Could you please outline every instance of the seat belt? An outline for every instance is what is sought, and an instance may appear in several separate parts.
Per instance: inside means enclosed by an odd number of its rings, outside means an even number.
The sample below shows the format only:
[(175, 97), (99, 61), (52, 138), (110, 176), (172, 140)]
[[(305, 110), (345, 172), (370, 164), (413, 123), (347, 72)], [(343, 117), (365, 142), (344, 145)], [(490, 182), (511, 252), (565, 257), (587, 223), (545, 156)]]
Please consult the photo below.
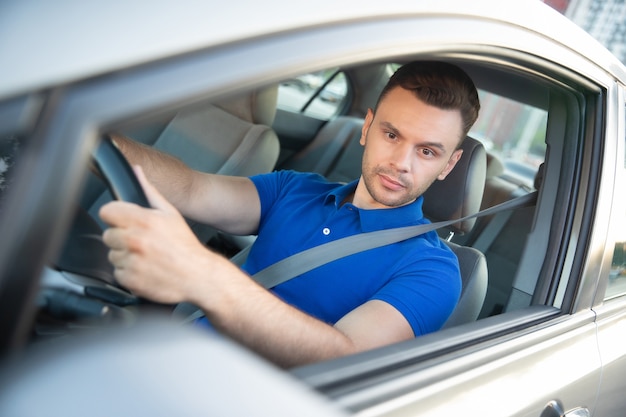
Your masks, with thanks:
[(457, 219), (439, 222), (383, 230), (353, 235), (323, 244), (295, 254), (265, 268), (252, 276), (255, 281), (266, 288), (271, 288), (293, 278), (332, 261), (360, 252), (398, 242), (444, 227), (467, 220), (492, 214), (499, 212), (528, 206), (535, 204), (538, 192), (535, 191), (467, 216)]
[[(251, 276), (257, 283), (265, 288), (269, 289), (316, 268), (341, 258), (349, 256), (360, 252), (398, 242), (444, 227), (464, 221), (505, 211), (535, 205), (539, 191), (531, 193), (509, 200), (476, 213), (457, 219), (432, 223), (381, 230), (353, 235), (333, 241), (299, 252), (271, 265)], [(187, 322), (203, 316), (202, 310), (197, 310), (183, 321)], [(182, 306), (187, 303), (181, 303), (176, 310), (178, 314), (189, 312), (188, 305)]]

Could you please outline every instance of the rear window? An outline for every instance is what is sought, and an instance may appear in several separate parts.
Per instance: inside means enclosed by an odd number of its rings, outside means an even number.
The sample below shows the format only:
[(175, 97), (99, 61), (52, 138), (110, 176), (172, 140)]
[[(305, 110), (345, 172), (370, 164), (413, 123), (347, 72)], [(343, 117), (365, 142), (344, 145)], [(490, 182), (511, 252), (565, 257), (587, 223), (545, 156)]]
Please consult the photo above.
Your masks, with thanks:
[(481, 109), (479, 118), (468, 135), (482, 142), (488, 152), (499, 158), (502, 162), (505, 170), (504, 175), (510, 180), (521, 184), (529, 188), (533, 188), (534, 178), (540, 164), (544, 161), (546, 149), (547, 111), (484, 91), (479, 90)]
[(340, 112), (348, 96), (348, 83), (344, 73), (336, 68), (306, 74), (282, 81), (279, 87), (277, 107), (282, 110), (300, 113), (323, 120), (327, 120)]

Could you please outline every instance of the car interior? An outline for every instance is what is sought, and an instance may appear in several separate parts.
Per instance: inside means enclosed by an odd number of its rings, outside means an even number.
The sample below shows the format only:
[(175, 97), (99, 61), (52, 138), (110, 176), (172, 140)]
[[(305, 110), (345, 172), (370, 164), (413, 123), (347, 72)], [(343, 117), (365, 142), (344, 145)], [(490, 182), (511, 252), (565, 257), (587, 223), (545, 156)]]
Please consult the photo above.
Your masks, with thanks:
[[(533, 220), (534, 207), (528, 207), (517, 210), (504, 212), (490, 228), (486, 228), (494, 216), (467, 221), (463, 228), (454, 230), (439, 230), (441, 237), (461, 245), (475, 248), (486, 256), (489, 267), (490, 278), (481, 318), (502, 312), (511, 291), (513, 278)], [(340, 115), (329, 120), (305, 146), (282, 157), (278, 168), (320, 173), (332, 181), (347, 181), (359, 177), (362, 148), (359, 141), (364, 118), (353, 115)], [(476, 169), (482, 171), (482, 176), (475, 186), (468, 185), (467, 198), (473, 199), (462, 212), (466, 214), (490, 207), (538, 189), (541, 181), (538, 166), (528, 165), (534, 178), (530, 186), (530, 177), (523, 181), (505, 173), (503, 161), (494, 152), (479, 156), (473, 155), (477, 160), (472, 162)], [(443, 207), (454, 210), (462, 205), (458, 202), (452, 202), (448, 200), (464, 194), (452, 193), (445, 189), (447, 180), (434, 183), (425, 195), (425, 215), (432, 221), (438, 221), (450, 217)], [(469, 178), (466, 173), (455, 168), (451, 181)], [(277, 129), (282, 133), (281, 120), (288, 119), (293, 115), (285, 115), (279, 110)], [(498, 238), (507, 243), (504, 250), (494, 240)], [(286, 134), (281, 136), (294, 137), (286, 126)], [(476, 141), (470, 137), (465, 142)], [(359, 79), (355, 76), (349, 79)]]
[[(445, 327), (450, 327), (545, 303), (554, 296), (555, 288), (542, 282), (542, 277), (552, 273), (559, 254), (548, 251), (549, 241), (561, 238), (566, 231), (566, 213), (555, 209), (557, 202), (574, 191), (571, 181), (579, 156), (577, 141), (566, 141), (565, 137), (577, 137), (581, 107), (594, 105), (585, 101), (585, 96), (562, 82), (558, 73), (552, 79), (502, 62), (474, 61), (467, 57), (442, 57), (465, 68), (474, 80), (481, 97), (481, 116), (465, 141), (462, 162), (445, 181), (437, 182), (425, 196), (424, 214), (433, 221), (457, 219), (538, 190), (538, 204), (460, 222), (438, 231), (458, 255), (462, 266), (463, 299)], [(188, 106), (157, 120), (130, 123), (119, 132), (135, 140), (174, 155), (193, 168), (207, 172), (244, 176), (285, 169), (320, 173), (332, 181), (347, 182), (359, 178), (362, 149), (358, 142), (366, 110), (374, 107), (379, 93), (389, 77), (406, 58), (397, 62), (376, 62), (342, 68), (332, 68), (309, 74), (300, 74), (237, 96)], [(213, 249), (233, 258), (250, 246), (254, 236), (229, 236), (201, 225), (189, 222), (199, 239)], [(78, 212), (89, 216), (98, 229), (104, 227), (97, 215), (98, 209), (112, 197), (105, 182), (91, 172), (86, 180)], [(57, 316), (42, 301), (34, 338), (63, 333), (72, 327), (69, 322), (95, 319), (75, 313)], [(44, 274), (44, 286), (59, 282), (58, 274), (62, 268), (71, 281), (70, 287), (94, 282), (78, 279), (87, 269), (72, 265), (66, 250)], [(98, 262), (98, 269), (112, 282), (111, 269), (104, 258), (93, 255), (88, 262)], [(122, 296), (120, 308), (137, 301)], [(547, 182), (550, 193), (541, 193)], [(8, 170), (1, 171), (3, 181)], [(8, 151), (2, 160), (9, 161)], [(111, 303), (111, 293), (105, 299)]]

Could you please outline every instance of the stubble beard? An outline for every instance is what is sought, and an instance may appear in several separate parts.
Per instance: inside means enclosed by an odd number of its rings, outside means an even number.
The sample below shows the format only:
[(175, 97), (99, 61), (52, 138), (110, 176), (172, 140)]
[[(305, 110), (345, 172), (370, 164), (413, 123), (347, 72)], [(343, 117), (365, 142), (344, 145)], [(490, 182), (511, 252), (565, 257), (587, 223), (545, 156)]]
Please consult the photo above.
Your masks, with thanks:
[[(368, 165), (364, 165), (362, 171), (364, 184), (371, 198), (378, 203), (391, 208), (403, 206), (414, 202), (418, 197), (422, 195), (434, 180), (427, 184), (416, 188), (413, 183), (404, 176), (400, 174), (394, 169), (390, 167), (383, 167), (379, 165), (372, 167)], [(402, 184), (405, 189), (396, 192), (383, 190), (381, 185), (377, 187), (379, 174), (385, 175)]]

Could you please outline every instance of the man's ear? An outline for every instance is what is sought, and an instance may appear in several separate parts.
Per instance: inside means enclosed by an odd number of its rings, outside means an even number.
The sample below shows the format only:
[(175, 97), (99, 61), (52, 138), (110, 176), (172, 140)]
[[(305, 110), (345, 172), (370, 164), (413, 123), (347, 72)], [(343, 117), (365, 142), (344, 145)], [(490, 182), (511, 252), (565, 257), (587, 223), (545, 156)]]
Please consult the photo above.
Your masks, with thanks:
[(444, 180), (447, 176), (452, 170), (460, 159), (462, 155), (463, 151), (462, 149), (457, 149), (459, 150), (454, 151), (447, 163), (444, 169), (439, 175), (437, 178), (439, 180)]
[(362, 134), (360, 138), (360, 145), (365, 146), (367, 134), (373, 120), (374, 116), (372, 109), (368, 108), (364, 123), (362, 127)]

